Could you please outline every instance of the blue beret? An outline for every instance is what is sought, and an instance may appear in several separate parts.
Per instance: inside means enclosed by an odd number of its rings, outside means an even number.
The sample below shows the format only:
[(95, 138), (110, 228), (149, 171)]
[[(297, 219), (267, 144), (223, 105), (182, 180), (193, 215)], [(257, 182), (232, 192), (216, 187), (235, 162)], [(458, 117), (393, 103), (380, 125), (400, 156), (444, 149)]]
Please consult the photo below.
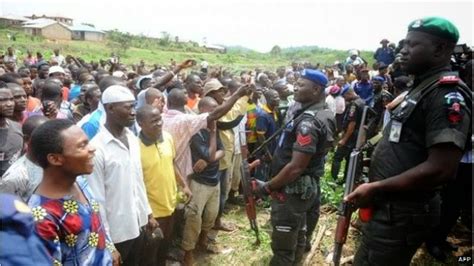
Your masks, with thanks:
[(349, 92), (350, 86), (349, 84), (345, 84), (342, 89), (341, 92), (342, 93), (339, 95), (343, 96), (348, 90)]
[(379, 76), (375, 76), (371, 79), (377, 81), (384, 83), (385, 83), (385, 79), (383, 77)]
[(301, 77), (312, 81), (324, 87), (327, 85), (328, 81), (328, 80), (325, 74), (320, 71), (311, 69), (304, 69), (301, 73)]

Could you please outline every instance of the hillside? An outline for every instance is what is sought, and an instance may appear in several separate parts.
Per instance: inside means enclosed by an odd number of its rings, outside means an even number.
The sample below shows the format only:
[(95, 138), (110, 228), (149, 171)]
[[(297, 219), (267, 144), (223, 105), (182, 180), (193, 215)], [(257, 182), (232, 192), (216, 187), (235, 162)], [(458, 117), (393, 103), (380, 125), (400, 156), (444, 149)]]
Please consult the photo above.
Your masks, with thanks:
[[(321, 65), (332, 64), (337, 60), (342, 61), (347, 57), (347, 51), (329, 49), (311, 46), (283, 48), (280, 53), (260, 53), (241, 46), (234, 46), (228, 47), (227, 53), (223, 54), (217, 52), (209, 51), (193, 42), (176, 42), (169, 38), (152, 38), (122, 33), (116, 30), (109, 32), (107, 41), (101, 42), (77, 41), (52, 41), (37, 37), (33, 37), (15, 29), (2, 28), (0, 32), (0, 50), (5, 51), (8, 46), (13, 46), (16, 50), (18, 58), (24, 58), (27, 48), (33, 52), (42, 51), (44, 58), (50, 58), (53, 48), (60, 48), (63, 55), (70, 54), (88, 61), (108, 58), (112, 52), (120, 53), (122, 62), (126, 64), (133, 64), (143, 60), (149, 65), (155, 64), (168, 64), (171, 58), (179, 62), (188, 58), (193, 58), (199, 61), (206, 60), (212, 65), (222, 65), (237, 71), (257, 68), (274, 69), (279, 66), (288, 65), (293, 61), (303, 61)], [(372, 63), (372, 52), (362, 52), (363, 57)], [(15, 35), (16, 41), (9, 41), (7, 37), (8, 33)]]

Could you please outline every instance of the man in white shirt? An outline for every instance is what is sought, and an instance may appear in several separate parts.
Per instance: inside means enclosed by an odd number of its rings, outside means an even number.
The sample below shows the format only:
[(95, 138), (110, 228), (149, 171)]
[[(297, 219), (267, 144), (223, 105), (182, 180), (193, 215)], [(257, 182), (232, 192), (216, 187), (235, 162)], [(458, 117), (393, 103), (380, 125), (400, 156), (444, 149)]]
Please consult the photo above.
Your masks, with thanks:
[(54, 49), (54, 56), (51, 57), (51, 61), (56, 62), (58, 66), (63, 66), (63, 65), (65, 61), (65, 57), (59, 53), (59, 49)]
[[(0, 180), (0, 193), (14, 194), (21, 198), (24, 202), (28, 202), (30, 197), (41, 181), (43, 176), (43, 169), (32, 161), (33, 156), (30, 149), (27, 148), (27, 153), (14, 162), (3, 175)], [(28, 146), (33, 130), (48, 120), (48, 118), (44, 116), (32, 116), (25, 121), (22, 127), (24, 141)]]
[(142, 170), (138, 140), (128, 128), (135, 122), (135, 98), (128, 88), (118, 85), (114, 85), (107, 88), (102, 95), (102, 101), (106, 114), (106, 122), (90, 143), (96, 148), (94, 160), (94, 170), (88, 181), (93, 192), (99, 202), (102, 221), (125, 265), (137, 265), (141, 256), (139, 252), (143, 249), (144, 227), (151, 232), (159, 225), (153, 218), (151, 209), (147, 199)]

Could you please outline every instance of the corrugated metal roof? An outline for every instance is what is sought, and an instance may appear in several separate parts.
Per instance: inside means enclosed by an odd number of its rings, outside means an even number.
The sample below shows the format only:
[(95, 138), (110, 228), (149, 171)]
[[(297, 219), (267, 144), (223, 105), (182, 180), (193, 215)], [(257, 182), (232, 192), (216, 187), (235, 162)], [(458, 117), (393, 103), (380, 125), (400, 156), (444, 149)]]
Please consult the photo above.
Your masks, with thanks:
[(83, 24), (77, 24), (79, 25), (68, 26), (68, 28), (72, 31), (76, 31), (93, 32), (101, 33), (105, 34), (106, 33), (93, 27), (89, 25)]
[(3, 19), (15, 20), (19, 21), (23, 21), (25, 22), (31, 20), (23, 16), (16, 15), (10, 14), (6, 14), (8, 15), (0, 15), (0, 18)]
[(26, 28), (43, 28), (52, 24), (57, 23), (55, 20), (43, 18), (39, 18), (41, 19), (30, 20), (24, 23), (23, 22), (23, 27)]

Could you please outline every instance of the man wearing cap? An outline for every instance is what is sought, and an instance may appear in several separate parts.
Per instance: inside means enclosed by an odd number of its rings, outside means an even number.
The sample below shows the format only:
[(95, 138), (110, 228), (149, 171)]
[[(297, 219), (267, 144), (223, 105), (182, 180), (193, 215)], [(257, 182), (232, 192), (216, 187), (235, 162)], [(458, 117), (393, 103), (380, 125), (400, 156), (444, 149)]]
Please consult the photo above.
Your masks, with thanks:
[(384, 112), (385, 108), (383, 99), (386, 94), (390, 94), (388, 91), (383, 89), (383, 86), (386, 84), (384, 78), (380, 76), (376, 76), (372, 78), (372, 82), (374, 90), (374, 104), (373, 109), (376, 113), (374, 121), (368, 131), (369, 131), (367, 137), (370, 138), (375, 135), (378, 131), (380, 127), (380, 122), (381, 122), (384, 115)]
[(391, 119), (385, 127), (382, 138), (375, 148), (369, 174), (370, 183), (360, 185), (344, 199), (360, 206), (371, 206), (373, 215), (371, 220), (364, 226), (361, 244), (354, 258), (354, 265), (409, 265), (412, 257), (435, 225), (439, 223), (440, 203), (437, 187), (455, 177), (459, 162), (467, 144), (472, 145), (467, 138), (471, 135), (471, 122), (472, 98), (471, 93), (455, 72), (451, 72), (450, 58), (459, 36), (458, 29), (450, 22), (440, 17), (429, 17), (413, 21), (409, 26), (404, 45), (401, 51), (401, 68), (409, 74), (414, 75), (414, 82), (408, 93), (391, 111)]
[(395, 54), (393, 50), (393, 49), (388, 46), (389, 41), (386, 39), (380, 40), (380, 44), (383, 46), (378, 48), (374, 54), (374, 58), (378, 63), (381, 62), (388, 66), (389, 65), (393, 62), (395, 58)]
[(158, 225), (153, 216), (146, 194), (143, 176), (140, 154), (140, 148), (138, 140), (128, 128), (135, 123), (135, 97), (127, 87), (119, 85), (111, 85), (102, 93), (102, 101), (106, 114), (106, 121), (90, 143), (96, 148), (93, 172), (88, 180), (91, 188), (99, 203), (102, 221), (106, 230), (110, 235), (115, 246), (124, 261), (124, 265), (136, 265), (140, 258), (139, 252), (143, 249), (144, 228), (153, 231)]
[(391, 89), (393, 85), (392, 79), (388, 72), (389, 72), (388, 69), (389, 66), (382, 62), (381, 61), (378, 65), (378, 74), (375, 76), (381, 77), (383, 78), (385, 82), (389, 89)]
[[(346, 167), (344, 173), (344, 177), (347, 170), (348, 164), (349, 155), (356, 144), (359, 127), (362, 117), (363, 110), (365, 105), (364, 101), (355, 93), (355, 91), (348, 86), (344, 86), (341, 92), (341, 96), (345, 99), (347, 105), (344, 113), (342, 125), (342, 129), (343, 133), (341, 138), (338, 143), (336, 151), (334, 155), (332, 164), (331, 169), (331, 175), (334, 180), (337, 180), (340, 170), (342, 160), (346, 159)], [(342, 179), (341, 183), (345, 182)]]
[(67, 101), (69, 97), (69, 88), (65, 86), (64, 85), (66, 74), (65, 70), (62, 67), (58, 66), (50, 66), (48, 74), (49, 78), (54, 78), (60, 80), (62, 85), (62, 97), (64, 101)]
[(318, 70), (304, 69), (295, 86), (295, 101), (301, 103), (302, 108), (296, 112), (293, 122), (288, 124), (287, 128), (280, 137), (273, 158), (271, 170), (272, 178), (269, 182), (256, 181), (258, 185), (253, 191), (256, 195), (262, 196), (267, 195), (272, 195), (271, 208), (271, 221), (273, 229), (271, 246), (274, 254), (269, 265), (294, 265), (300, 263), (306, 244), (306, 213), (312, 208), (318, 193), (317, 194), (319, 179), (317, 168), (323, 162), (325, 154), (324, 145), (328, 136), (326, 124), (319, 118), (318, 113), (323, 110), (325, 103), (325, 96), (324, 89), (328, 81), (325, 75)]
[[(230, 231), (234, 228), (224, 225), (221, 221), (221, 217), (223, 213), (225, 203), (228, 197), (228, 194), (230, 190), (230, 184), (231, 170), (233, 169), (232, 160), (234, 154), (235, 144), (235, 136), (232, 128), (237, 126), (247, 111), (249, 98), (248, 95), (248, 91), (239, 89), (229, 98), (225, 100), (226, 88), (216, 79), (211, 79), (205, 84), (203, 96), (208, 96), (212, 98), (217, 102), (219, 106), (223, 106), (237, 94), (238, 99), (226, 113), (226, 114), (219, 118), (217, 125), (218, 133), (224, 148), (224, 157), (219, 161), (220, 183), (221, 189), (219, 211), (214, 228), (218, 230)], [(231, 124), (236, 121), (234, 126), (224, 128), (222, 125), (227, 123)]]
[(345, 64), (346, 68), (348, 65), (357, 66), (361, 66), (365, 63), (363, 59), (360, 56), (359, 58), (359, 54), (358, 50), (351, 50), (349, 55), (350, 56), (346, 58)]
[(364, 100), (366, 105), (373, 106), (373, 99), (374, 91), (372, 83), (370, 80), (369, 71), (366, 67), (359, 72), (358, 77), (358, 81), (354, 82), (353, 84), (353, 88), (354, 92)]

